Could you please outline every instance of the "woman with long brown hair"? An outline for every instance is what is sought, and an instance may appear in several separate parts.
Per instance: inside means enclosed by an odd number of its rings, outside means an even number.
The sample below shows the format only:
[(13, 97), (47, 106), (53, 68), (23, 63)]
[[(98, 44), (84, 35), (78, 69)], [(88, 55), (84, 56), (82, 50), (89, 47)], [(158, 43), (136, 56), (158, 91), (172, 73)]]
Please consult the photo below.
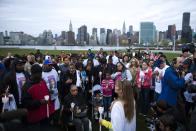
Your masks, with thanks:
[[(117, 82), (116, 80), (115, 90), (115, 94), (116, 92), (118, 97), (117, 100), (114, 102), (113, 103), (111, 109), (111, 125), (104, 120), (100, 121), (101, 124), (107, 127), (111, 127), (112, 125), (112, 130), (115, 131), (135, 131), (136, 129), (136, 117), (135, 102), (133, 92), (133, 90), (131, 86), (131, 82), (127, 80), (118, 80)], [(107, 123), (107, 125), (105, 124), (102, 123)]]

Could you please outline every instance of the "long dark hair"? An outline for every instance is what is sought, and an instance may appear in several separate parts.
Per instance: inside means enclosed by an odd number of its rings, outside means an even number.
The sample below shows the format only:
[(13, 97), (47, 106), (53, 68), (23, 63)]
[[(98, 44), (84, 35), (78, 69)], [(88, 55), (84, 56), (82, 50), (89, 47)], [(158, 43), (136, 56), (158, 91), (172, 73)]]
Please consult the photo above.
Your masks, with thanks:
[(124, 110), (126, 119), (130, 122), (133, 119), (135, 107), (134, 103), (134, 99), (133, 90), (131, 84), (131, 82), (127, 80), (118, 80), (116, 83), (116, 84), (122, 91), (122, 98), (120, 98), (124, 103)]
[(117, 65), (120, 63), (122, 66), (122, 71), (123, 73), (126, 69), (125, 65), (121, 62), (117, 62), (116, 67), (117, 69)]

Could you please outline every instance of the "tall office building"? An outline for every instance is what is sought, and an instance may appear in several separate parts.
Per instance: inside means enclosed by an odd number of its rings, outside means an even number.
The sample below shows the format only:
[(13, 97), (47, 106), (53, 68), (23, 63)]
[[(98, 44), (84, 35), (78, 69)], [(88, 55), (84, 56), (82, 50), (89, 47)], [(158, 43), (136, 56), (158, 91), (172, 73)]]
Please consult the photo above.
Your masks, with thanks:
[(5, 37), (8, 37), (8, 31), (6, 29), (5, 33)]
[(175, 24), (173, 25), (168, 25), (167, 35), (167, 39), (169, 39), (173, 41), (175, 37), (176, 40), (176, 28)]
[(75, 33), (71, 31), (69, 31), (67, 32), (67, 36), (68, 40), (67, 38), (67, 43), (70, 45), (74, 45), (75, 43)]
[(159, 37), (159, 41), (158, 39), (159, 42), (165, 39), (166, 37), (166, 32), (162, 31), (159, 31), (159, 36), (158, 34)]
[(107, 29), (106, 44), (108, 45), (112, 45), (112, 30), (111, 29)]
[(140, 31), (139, 35), (140, 35), (139, 39), (139, 43), (144, 44), (154, 43), (155, 42), (155, 38), (156, 34), (155, 35), (156, 31), (156, 28), (153, 22), (141, 22), (140, 25)]
[(189, 12), (185, 12), (183, 13), (182, 26), (182, 30), (181, 39), (184, 41), (182, 42), (188, 43), (192, 42), (192, 32), (190, 24), (190, 13)]
[(72, 32), (73, 30), (72, 24), (70, 19), (69, 30), (70, 31)]
[(106, 45), (106, 37), (105, 28), (100, 28), (100, 43), (99, 41), (100, 45)]
[(130, 24), (129, 29), (130, 35), (133, 35), (133, 26), (131, 25)]
[(123, 35), (127, 34), (126, 33), (126, 27), (125, 22), (124, 20), (122, 31)]
[(4, 43), (4, 37), (3, 32), (0, 32), (0, 45), (3, 45)]
[(67, 33), (67, 41), (68, 45), (74, 45), (75, 43), (75, 33), (73, 31), (72, 23), (70, 19), (69, 30)]
[(61, 31), (61, 37), (63, 40), (66, 39), (66, 32), (65, 31)]
[(88, 44), (89, 40), (88, 38), (87, 27), (88, 26), (84, 25), (79, 28), (78, 29), (78, 33), (77, 37), (78, 43), (84, 45)]
[(11, 44), (18, 45), (24, 44), (23, 43), (23, 34), (25, 33), (21, 32), (10, 32), (10, 38)]
[(89, 45), (97, 45), (98, 43), (97, 29), (98, 28), (93, 28), (92, 30), (92, 34), (89, 41)]

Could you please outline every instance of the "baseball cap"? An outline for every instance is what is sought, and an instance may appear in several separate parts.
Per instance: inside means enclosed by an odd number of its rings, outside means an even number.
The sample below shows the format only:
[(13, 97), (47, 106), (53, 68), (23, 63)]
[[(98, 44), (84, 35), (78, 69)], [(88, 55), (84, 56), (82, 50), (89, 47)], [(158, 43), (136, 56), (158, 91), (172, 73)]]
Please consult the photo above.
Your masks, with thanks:
[(43, 64), (46, 65), (48, 65), (52, 64), (52, 61), (48, 59), (46, 59)]

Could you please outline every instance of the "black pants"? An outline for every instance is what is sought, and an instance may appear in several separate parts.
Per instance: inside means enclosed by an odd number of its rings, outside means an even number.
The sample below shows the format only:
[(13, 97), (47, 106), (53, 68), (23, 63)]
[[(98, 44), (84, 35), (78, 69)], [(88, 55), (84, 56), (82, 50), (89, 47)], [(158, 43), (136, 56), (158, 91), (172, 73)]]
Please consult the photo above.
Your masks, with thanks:
[(75, 118), (73, 119), (73, 123), (76, 127), (76, 131), (89, 131), (89, 121), (87, 117), (83, 117), (85, 118)]
[(142, 88), (141, 91), (141, 98), (140, 96), (141, 100), (141, 113), (144, 113), (142, 114), (147, 115), (148, 111), (150, 107), (150, 95), (149, 97), (150, 92), (150, 88)]

